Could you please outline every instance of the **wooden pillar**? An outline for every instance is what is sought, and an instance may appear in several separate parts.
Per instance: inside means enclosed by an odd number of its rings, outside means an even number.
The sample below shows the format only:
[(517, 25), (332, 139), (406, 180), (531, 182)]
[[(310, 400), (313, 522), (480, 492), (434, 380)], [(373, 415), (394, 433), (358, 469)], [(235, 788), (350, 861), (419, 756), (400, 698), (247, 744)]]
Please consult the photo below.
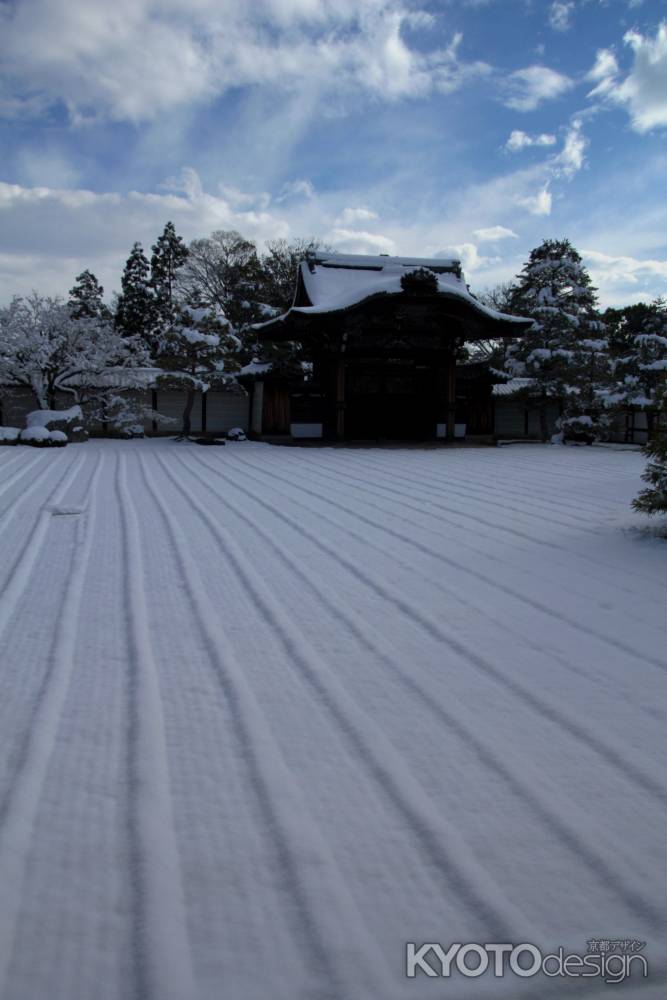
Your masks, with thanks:
[(343, 358), (339, 358), (336, 363), (335, 370), (335, 387), (336, 409), (336, 438), (343, 441), (345, 434), (345, 363)]
[(455, 352), (453, 349), (448, 356), (447, 369), (447, 425), (446, 436), (448, 441), (453, 441), (455, 436), (456, 410), (456, 357)]

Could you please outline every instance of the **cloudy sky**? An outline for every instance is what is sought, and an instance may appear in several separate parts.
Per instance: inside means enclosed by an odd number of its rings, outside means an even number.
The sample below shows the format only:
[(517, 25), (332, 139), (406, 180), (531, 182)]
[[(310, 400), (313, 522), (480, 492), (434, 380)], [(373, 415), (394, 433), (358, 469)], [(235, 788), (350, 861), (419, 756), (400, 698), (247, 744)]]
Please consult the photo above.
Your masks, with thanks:
[(473, 290), (480, 291), (516, 274), (530, 249), (547, 237), (568, 237), (584, 256), (606, 306), (667, 294), (667, 9), (664, 0), (185, 0), (0, 0), (0, 302), (31, 289), (66, 294), (76, 274), (89, 266), (112, 293), (133, 240), (149, 248), (169, 218), (186, 239), (233, 227), (259, 242), (276, 237), (317, 236), (344, 251), (461, 256)]

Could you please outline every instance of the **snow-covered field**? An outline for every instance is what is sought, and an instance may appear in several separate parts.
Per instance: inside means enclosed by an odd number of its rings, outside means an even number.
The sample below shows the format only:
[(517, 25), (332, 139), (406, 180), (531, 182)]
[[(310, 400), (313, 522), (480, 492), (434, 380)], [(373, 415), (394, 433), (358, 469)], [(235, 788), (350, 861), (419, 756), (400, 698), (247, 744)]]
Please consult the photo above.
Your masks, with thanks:
[[(628, 504), (639, 488), (642, 455), (601, 449), (521, 446), (498, 449), (289, 449), (246, 443), (210, 448), (150, 442), (93, 442), (56, 451), (0, 449), (0, 996), (5, 1000), (327, 1000), (493, 997), (621, 996), (664, 997), (667, 992), (667, 816), (667, 543), (640, 533)], [(450, 978), (405, 977), (405, 942), (526, 942), (583, 953), (592, 938), (645, 940), (650, 977), (621, 987), (592, 979)]]

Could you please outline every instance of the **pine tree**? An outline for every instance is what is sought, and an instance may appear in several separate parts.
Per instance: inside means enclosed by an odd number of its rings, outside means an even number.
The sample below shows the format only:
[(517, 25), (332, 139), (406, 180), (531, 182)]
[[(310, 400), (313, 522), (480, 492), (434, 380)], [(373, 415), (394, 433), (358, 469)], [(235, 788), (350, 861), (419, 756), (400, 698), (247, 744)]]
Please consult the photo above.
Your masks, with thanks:
[(160, 322), (170, 324), (173, 320), (177, 296), (177, 274), (188, 258), (188, 249), (181, 237), (176, 234), (174, 224), (170, 221), (165, 224), (164, 231), (153, 246), (150, 267), (150, 283), (154, 296), (157, 315)]
[(229, 323), (220, 310), (213, 307), (200, 308), (175, 304), (173, 322), (162, 331), (158, 351), (159, 364), (166, 372), (161, 382), (172, 383), (175, 379), (178, 387), (185, 389), (186, 397), (179, 440), (188, 440), (191, 432), (191, 415), (197, 392), (206, 392), (212, 384), (224, 384), (235, 381), (232, 372), (238, 368), (234, 358), (239, 346), (238, 338), (231, 332)]
[(617, 311), (620, 315), (615, 325), (615, 338), (616, 352), (612, 362), (613, 382), (602, 395), (606, 406), (613, 408), (637, 407), (646, 410), (650, 438), (667, 378), (667, 303), (660, 298), (649, 304), (641, 303)]
[(603, 406), (597, 391), (607, 382), (609, 369), (608, 345), (596, 306), (595, 289), (578, 253), (567, 240), (547, 240), (531, 252), (512, 294), (511, 308), (514, 313), (532, 318), (535, 322), (528, 333), (509, 347), (505, 363), (508, 375), (531, 379), (525, 392), (539, 407), (542, 440), (548, 437), (546, 413), (548, 402), (558, 400), (562, 406), (561, 431), (564, 437), (593, 439), (603, 422)]
[(73, 319), (87, 318), (92, 319), (109, 320), (110, 313), (103, 301), (104, 289), (91, 271), (87, 269), (77, 276), (76, 281), (69, 294), (68, 306)]
[(155, 305), (154, 298), (149, 282), (149, 263), (139, 242), (135, 242), (126, 263), (121, 281), (122, 291), (118, 299), (115, 317), (115, 327), (123, 336), (139, 336), (147, 345), (152, 346), (155, 323)]
[(657, 409), (656, 432), (645, 447), (644, 452), (648, 459), (648, 463), (641, 479), (648, 484), (647, 488), (641, 491), (639, 495), (633, 502), (633, 506), (636, 510), (649, 514), (667, 514), (667, 381), (663, 381), (657, 401)]

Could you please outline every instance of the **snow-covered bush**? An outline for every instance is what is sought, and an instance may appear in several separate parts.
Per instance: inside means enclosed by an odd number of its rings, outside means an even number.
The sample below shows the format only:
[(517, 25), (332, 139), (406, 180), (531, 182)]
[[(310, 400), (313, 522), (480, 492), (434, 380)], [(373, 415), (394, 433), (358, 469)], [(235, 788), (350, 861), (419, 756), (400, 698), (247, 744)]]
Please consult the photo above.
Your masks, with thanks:
[(247, 440), (245, 431), (239, 427), (234, 427), (229, 430), (226, 435), (227, 439), (234, 441), (243, 441)]
[(20, 428), (0, 426), (0, 445), (13, 445), (18, 443), (19, 437), (21, 432)]
[[(145, 433), (144, 428), (145, 423), (171, 424), (176, 422), (174, 418), (165, 416), (142, 402), (140, 398), (112, 389), (101, 389), (91, 394), (86, 406), (89, 422), (105, 424), (111, 435), (123, 438), (134, 438), (143, 437)], [(132, 373), (128, 373), (130, 386), (132, 388)]]
[(67, 434), (59, 430), (49, 430), (48, 427), (40, 426), (33, 426), (22, 430), (19, 437), (20, 443), (29, 445), (35, 447), (61, 447), (67, 444), (68, 440)]
[(62, 433), (67, 440), (80, 442), (88, 439), (88, 434), (81, 422), (83, 418), (82, 408), (78, 404), (66, 410), (37, 410), (27, 414), (26, 423), (28, 428), (45, 428), (52, 431)]

